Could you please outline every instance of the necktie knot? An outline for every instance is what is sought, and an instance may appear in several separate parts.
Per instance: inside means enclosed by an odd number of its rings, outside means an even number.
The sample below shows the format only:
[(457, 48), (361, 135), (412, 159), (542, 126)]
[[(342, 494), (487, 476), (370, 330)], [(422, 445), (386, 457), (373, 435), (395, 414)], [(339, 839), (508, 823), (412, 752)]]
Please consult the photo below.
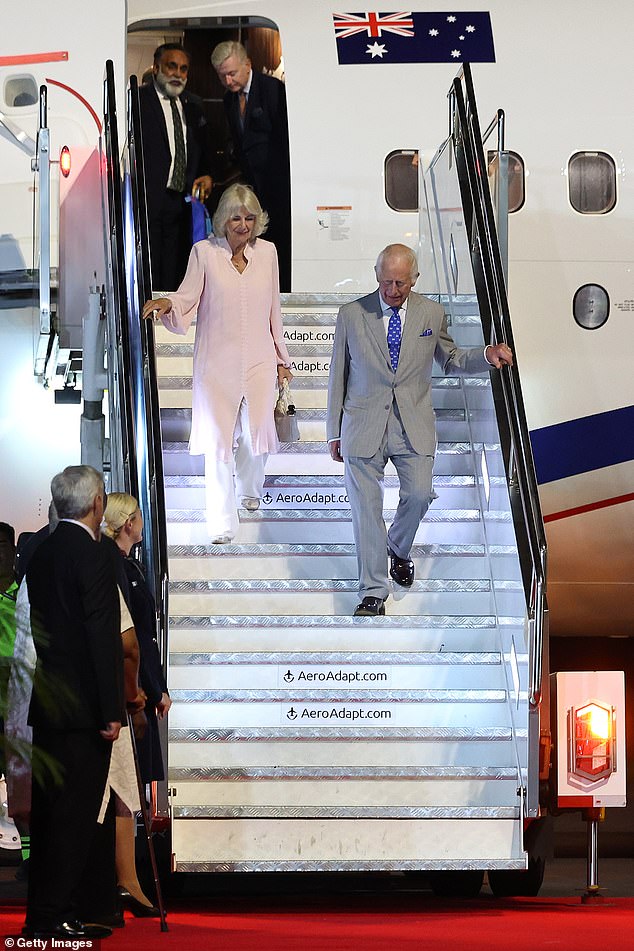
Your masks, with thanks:
[(391, 313), (388, 324), (387, 341), (392, 370), (396, 371), (398, 364), (401, 342), (401, 319), (398, 307), (391, 307)]

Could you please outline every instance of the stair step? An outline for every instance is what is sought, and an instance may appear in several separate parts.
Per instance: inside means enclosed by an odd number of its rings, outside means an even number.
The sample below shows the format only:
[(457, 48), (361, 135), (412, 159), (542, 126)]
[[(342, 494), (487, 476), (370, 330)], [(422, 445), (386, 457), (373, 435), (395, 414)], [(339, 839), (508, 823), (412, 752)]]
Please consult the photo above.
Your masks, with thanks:
[(414, 700), (375, 698), (346, 700), (264, 699), (254, 696), (250, 702), (241, 702), (236, 693), (203, 691), (176, 691), (170, 713), (170, 730), (219, 730), (280, 728), (286, 724), (293, 724), (293, 730), (318, 730), (321, 736), (335, 738), (350, 727), (372, 730), (378, 726), (404, 730), (426, 727), (435, 729), (446, 724), (448, 716), (455, 727), (470, 728), (511, 727), (504, 691), (455, 691), (429, 691)]
[(291, 659), (298, 653), (313, 657), (316, 662), (344, 651), (353, 656), (368, 657), (368, 662), (380, 663), (384, 657), (401, 664), (404, 654), (409, 654), (414, 662), (421, 651), (432, 653), (498, 652), (502, 643), (514, 636), (520, 662), (524, 662), (522, 619), (508, 619), (517, 623), (498, 626), (492, 616), (415, 616), (388, 614), (379, 620), (341, 615), (301, 615), (276, 617), (269, 615), (178, 615), (173, 611), (170, 617), (170, 650), (172, 654), (203, 654), (213, 651), (238, 657), (265, 652), (273, 658), (285, 656)]
[[(307, 836), (304, 818), (263, 819), (246, 816), (239, 818), (177, 818), (173, 824), (172, 850), (178, 858), (176, 870), (180, 872), (245, 871), (319, 871), (323, 872), (485, 868), (524, 869), (526, 862), (517, 833), (516, 818), (500, 816), (495, 809), (477, 816), (463, 818), (453, 810), (446, 816), (440, 806), (438, 817), (430, 823), (435, 811), (420, 819), (394, 817), (378, 823), (375, 818), (347, 818), (319, 817), (311, 821), (311, 833)], [(341, 857), (344, 842), (354, 842), (356, 858)]]
[[(381, 763), (380, 769), (410, 771), (418, 767), (438, 769), (443, 767), (481, 770), (482, 764), (489, 768), (512, 768), (516, 774), (515, 758), (510, 729), (497, 728), (489, 730), (450, 732), (441, 728), (435, 736), (432, 731), (426, 731), (423, 744), (418, 730), (414, 741), (403, 736), (385, 740), (340, 737), (336, 743), (339, 770), (343, 764), (349, 773), (358, 768), (368, 769), (368, 764)], [(311, 739), (287, 739), (283, 744), (263, 737), (250, 744), (214, 734), (213, 738), (198, 732), (191, 736), (175, 732), (170, 735), (171, 749), (170, 768), (175, 770), (198, 769), (228, 772), (258, 768), (270, 769), (290, 767), (312, 769), (333, 767), (333, 743), (316, 743)]]
[(443, 814), (484, 815), (483, 810), (509, 810), (500, 815), (512, 816), (517, 814), (518, 802), (516, 791), (518, 784), (516, 769), (481, 770), (445, 772), (441, 766), (437, 775), (429, 767), (401, 777), (379, 769), (375, 778), (365, 778), (353, 771), (351, 777), (345, 777), (346, 802), (341, 799), (341, 786), (345, 773), (336, 769), (314, 778), (282, 769), (275, 778), (264, 769), (224, 777), (216, 771), (186, 770), (170, 771), (169, 781), (177, 786), (174, 804), (180, 817), (190, 817), (243, 815), (246, 807), (250, 816), (277, 817), (302, 815), (307, 818), (328, 815), (335, 817), (371, 815), (385, 817), (398, 815), (409, 818), (422, 817), (420, 810), (426, 810), (429, 817), (436, 817), (436, 809), (448, 810)]
[[(183, 581), (194, 577), (200, 580), (253, 578), (262, 580), (302, 578), (355, 578), (358, 570), (354, 545), (293, 545), (171, 546), (169, 550), (169, 573), (172, 581)], [(476, 576), (485, 556), (484, 546), (473, 545), (457, 546), (416, 545), (410, 553), (415, 563), (417, 578), (462, 578)], [(494, 577), (518, 580), (516, 558), (515, 553), (496, 557)]]

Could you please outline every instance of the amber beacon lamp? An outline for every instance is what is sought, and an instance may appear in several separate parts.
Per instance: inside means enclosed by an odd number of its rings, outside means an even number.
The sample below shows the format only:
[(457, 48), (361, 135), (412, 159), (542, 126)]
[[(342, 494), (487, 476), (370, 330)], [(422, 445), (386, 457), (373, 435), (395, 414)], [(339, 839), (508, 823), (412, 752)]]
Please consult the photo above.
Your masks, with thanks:
[(556, 739), (556, 761), (554, 765), (555, 793), (554, 799), (557, 811), (580, 810), (587, 824), (587, 887), (581, 901), (588, 902), (602, 899), (598, 882), (598, 826), (605, 816), (605, 808), (626, 806), (625, 680), (623, 671), (588, 671), (584, 672), (560, 672), (552, 675), (552, 695), (553, 735)]

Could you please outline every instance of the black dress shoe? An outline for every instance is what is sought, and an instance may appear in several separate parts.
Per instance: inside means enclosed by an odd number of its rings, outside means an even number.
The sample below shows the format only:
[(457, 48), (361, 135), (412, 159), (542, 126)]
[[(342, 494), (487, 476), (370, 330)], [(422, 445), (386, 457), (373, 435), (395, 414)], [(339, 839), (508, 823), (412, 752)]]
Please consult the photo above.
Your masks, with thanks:
[(77, 920), (72, 920), (53, 925), (34, 929), (32, 933), (34, 938), (47, 938), (80, 939), (84, 938), (93, 939), (98, 939), (108, 937), (112, 934), (112, 930), (108, 927), (96, 924), (87, 924)]
[(403, 587), (411, 587), (414, 580), (415, 570), (414, 562), (410, 558), (404, 559), (398, 557), (388, 546), (388, 553), (390, 560), (390, 568), (389, 573), (391, 578), (398, 584)]
[(137, 899), (126, 889), (122, 887), (117, 887), (117, 894), (120, 902), (123, 907), (128, 910), (136, 917), (151, 917), (153, 918), (160, 917), (160, 912), (159, 908), (153, 905), (147, 905)]
[(368, 617), (385, 616), (385, 599), (372, 597), (364, 597), (355, 610), (353, 616), (358, 617)]

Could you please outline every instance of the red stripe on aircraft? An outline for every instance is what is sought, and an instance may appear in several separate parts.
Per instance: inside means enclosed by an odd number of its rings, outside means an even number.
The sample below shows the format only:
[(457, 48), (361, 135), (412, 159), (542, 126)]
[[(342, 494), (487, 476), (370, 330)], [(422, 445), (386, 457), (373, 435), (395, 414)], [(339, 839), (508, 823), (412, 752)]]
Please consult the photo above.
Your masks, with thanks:
[(68, 51), (51, 51), (53, 52), (42, 53), (26, 54), (11, 56), (0, 56), (0, 66), (7, 66), (24, 65), (49, 62), (59, 62), (68, 61), (69, 56)]
[(51, 78), (46, 78), (46, 82), (63, 89), (74, 96), (87, 108), (94, 120), (100, 133), (102, 132), (102, 123), (94, 109), (90, 104), (78, 91), (67, 85)]
[(545, 523), (566, 518), (612, 506), (634, 501), (634, 492), (628, 494), (596, 502), (544, 516)]

